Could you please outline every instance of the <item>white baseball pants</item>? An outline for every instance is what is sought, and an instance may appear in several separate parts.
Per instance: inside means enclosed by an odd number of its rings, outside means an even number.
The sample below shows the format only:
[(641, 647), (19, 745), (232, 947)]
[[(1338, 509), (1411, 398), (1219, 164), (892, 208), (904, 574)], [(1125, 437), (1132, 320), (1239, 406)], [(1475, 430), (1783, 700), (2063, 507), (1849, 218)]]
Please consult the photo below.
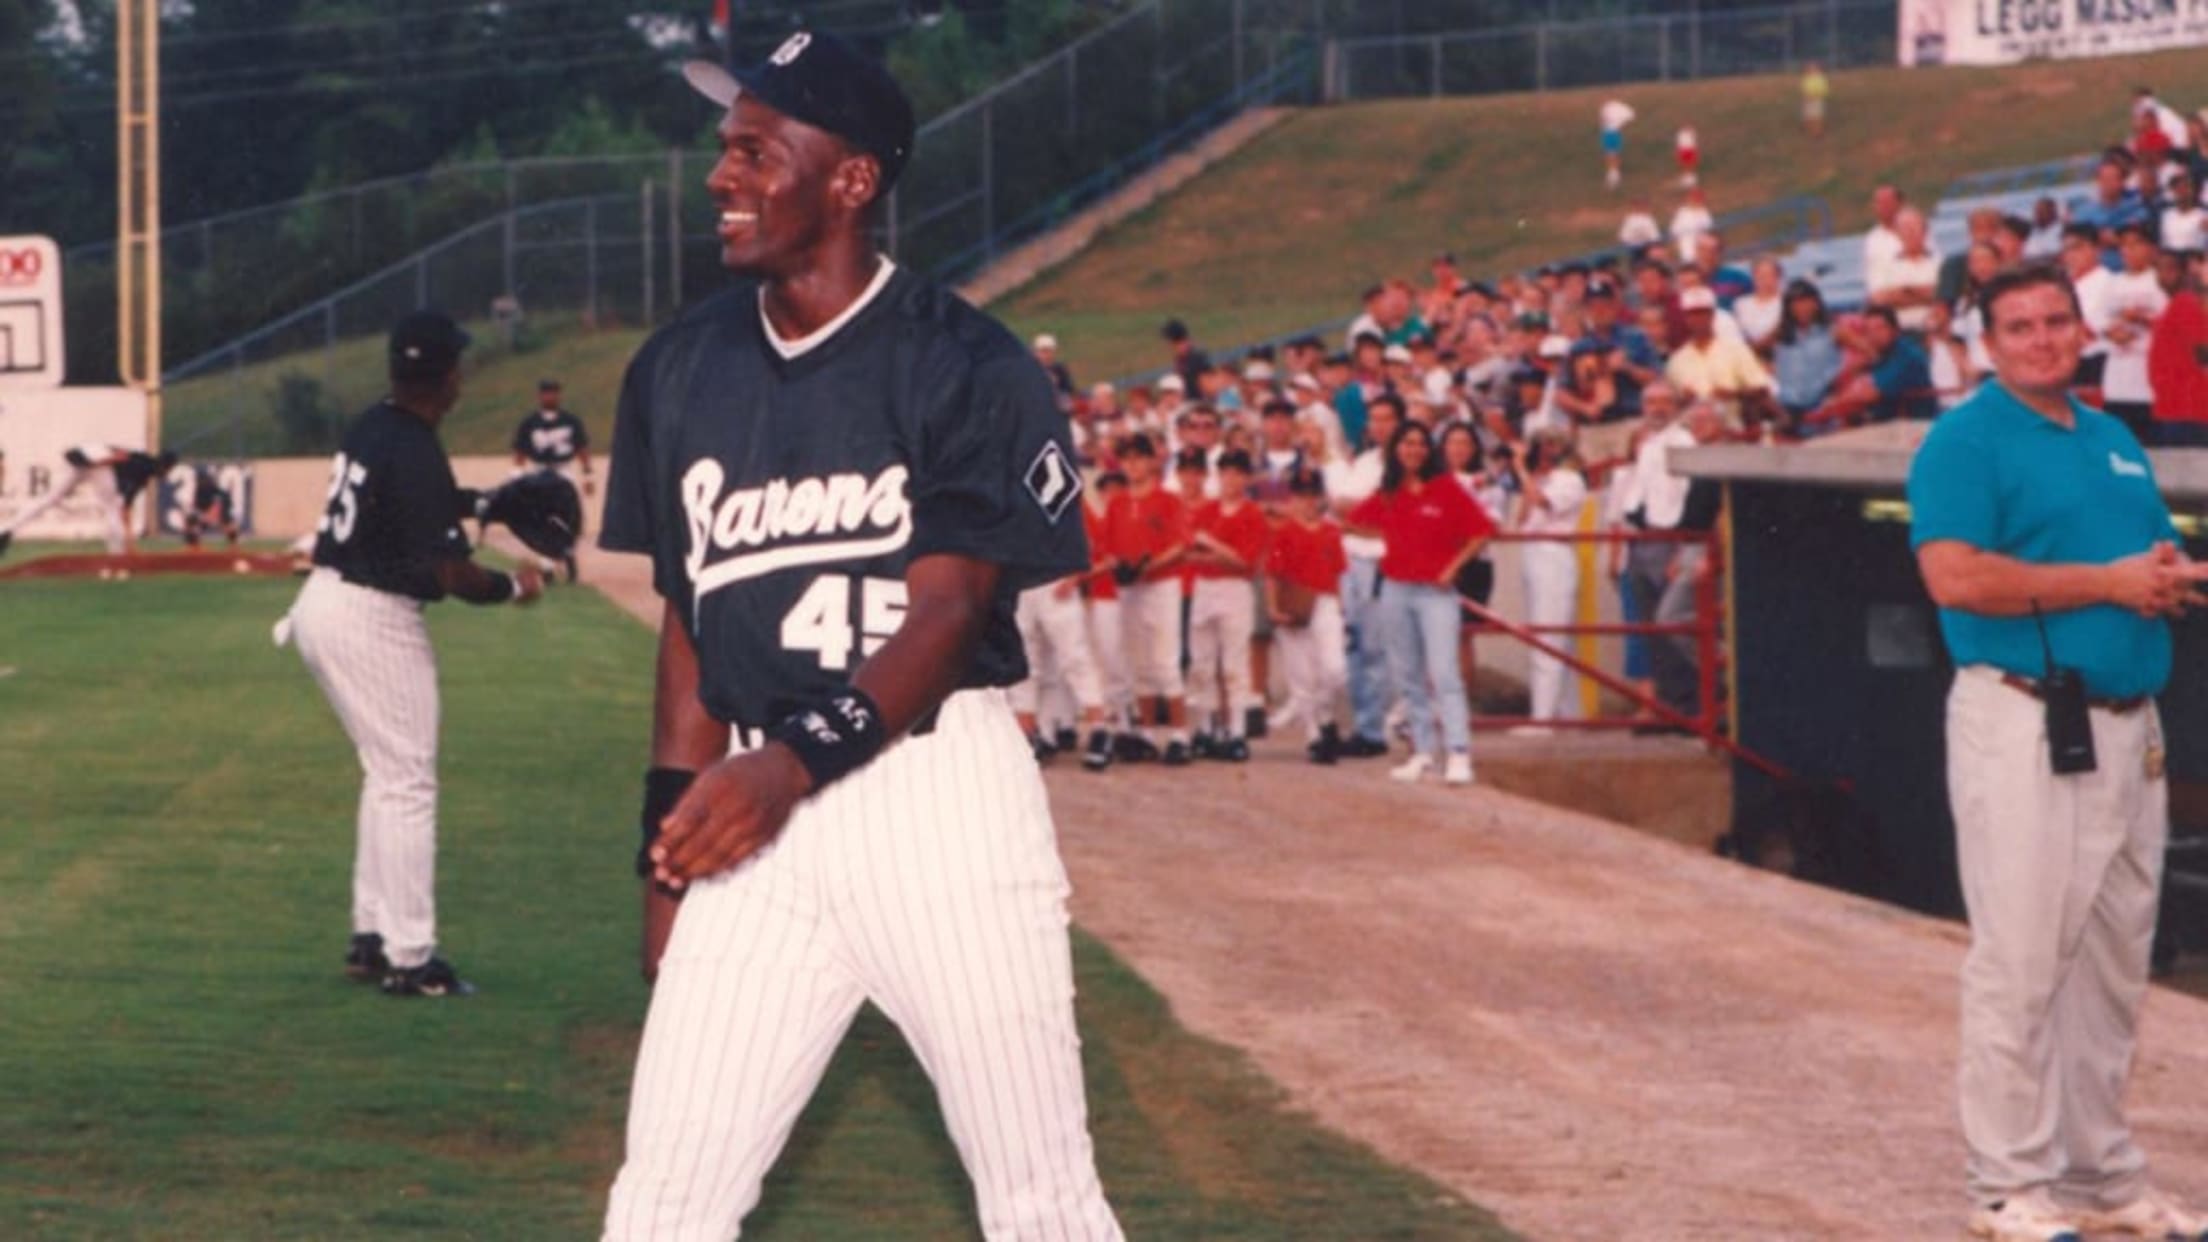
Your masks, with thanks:
[(1147, 581), (1121, 587), (1121, 612), (1123, 647), (1130, 674), (1132, 692), (1138, 696), (1180, 697), (1186, 692), (1181, 668), (1180, 615), (1181, 587), (1177, 578), (1158, 581)]
[(1104, 694), (1090, 647), (1086, 614), (1079, 595), (1069, 590), (1060, 596), (1057, 583), (1029, 589), (1020, 595), (1015, 617), (1030, 667), (1028, 678), (1011, 689), (1013, 710), (1025, 713), (1037, 713), (1046, 681), (1063, 681), (1080, 711), (1103, 706)]
[(1244, 732), (1244, 712), (1255, 703), (1250, 666), (1250, 648), (1254, 627), (1253, 602), (1248, 578), (1201, 578), (1194, 584), (1188, 645), (1190, 654), (1190, 709), (1198, 723), (1216, 715), (1228, 737), (1240, 737)]
[(1958, 670), (1947, 703), (1948, 783), (1957, 836), (1958, 864), (1973, 939), (1962, 969), (1960, 1096), (1971, 1195), (1984, 1204), (2039, 1186), (2101, 1209), (2118, 1206), (2144, 1188), (2146, 1159), (2133, 1140), (2121, 1108), (2134, 1052), (2137, 1013), (2145, 995), (2168, 827), (2168, 786), (2160, 772), (2163, 731), (2152, 703), (2132, 712), (2090, 711), (2098, 770), (2064, 777), (2049, 771), (2043, 702), (2002, 682), (1996, 669), (1974, 664)]
[[(1521, 544), (1528, 625), (1568, 625), (1572, 620), (1578, 585), (1578, 561), (1574, 546), (1563, 542), (1528, 542)], [(1538, 720), (1577, 717), (1577, 679), (1564, 663), (1537, 650), (1529, 655), (1530, 715)], [(1569, 650), (1573, 642), (1568, 634), (1543, 634), (1537, 636), (1550, 645)]]
[(304, 585), (290, 613), (292, 639), (355, 747), (363, 775), (357, 818), (352, 931), (382, 935), (385, 954), (395, 967), (414, 967), (429, 961), (436, 946), (435, 871), (439, 697), (435, 659), (419, 601), (348, 583), (333, 570), (316, 568)]
[(1133, 693), (1124, 639), (1121, 600), (1111, 599), (1090, 599), (1087, 604), (1088, 633), (1091, 640), (1091, 649), (1098, 667), (1108, 717), (1117, 723), (1129, 720)]
[(638, 1058), (627, 1130), (627, 1158), (610, 1196), (604, 1238), (661, 1242), (726, 1242), (759, 1199), (761, 1184), (862, 1002), (870, 999), (898, 1025), (935, 1085), (949, 1132), (974, 1183), (982, 1229), (988, 1239), (1120, 1239), (1121, 1233), (1101, 1190), (1087, 1127), (1066, 913), (1068, 890), (1042, 782), (1001, 692), (964, 691), (946, 700), (932, 734), (900, 740), (868, 766), (802, 804), (775, 843), (737, 868), (692, 886), (663, 958)]
[(1288, 717), (1301, 719), (1314, 739), (1323, 725), (1334, 721), (1337, 700), (1347, 681), (1346, 631), (1339, 599), (1329, 594), (1316, 597), (1309, 623), (1302, 627), (1276, 626), (1274, 632), (1289, 688)]

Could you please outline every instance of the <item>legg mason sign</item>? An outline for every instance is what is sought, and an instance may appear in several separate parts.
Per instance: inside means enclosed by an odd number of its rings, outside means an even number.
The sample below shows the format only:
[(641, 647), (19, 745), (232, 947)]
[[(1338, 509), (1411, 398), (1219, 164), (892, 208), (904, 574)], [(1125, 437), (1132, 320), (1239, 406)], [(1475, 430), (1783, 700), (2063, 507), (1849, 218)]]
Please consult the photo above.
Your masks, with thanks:
[(2030, 59), (2055, 59), (2111, 55), (2208, 44), (2208, 0), (1900, 0), (1897, 48), (1901, 65), (1984, 65), (2013, 63)]

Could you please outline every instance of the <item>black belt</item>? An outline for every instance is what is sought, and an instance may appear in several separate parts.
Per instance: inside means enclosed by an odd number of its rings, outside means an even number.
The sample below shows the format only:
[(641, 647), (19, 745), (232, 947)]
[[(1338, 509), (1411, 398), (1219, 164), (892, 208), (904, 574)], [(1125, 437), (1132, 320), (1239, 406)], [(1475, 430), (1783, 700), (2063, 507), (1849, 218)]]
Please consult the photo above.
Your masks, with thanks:
[[(2151, 696), (2141, 695), (2127, 697), (2087, 696), (2088, 707), (2106, 710), (2120, 715), (2133, 713), (2151, 702)], [(2043, 701), (2045, 697), (2044, 689), (2038, 681), (2016, 674), (2004, 672), (2000, 675), (2003, 684)]]

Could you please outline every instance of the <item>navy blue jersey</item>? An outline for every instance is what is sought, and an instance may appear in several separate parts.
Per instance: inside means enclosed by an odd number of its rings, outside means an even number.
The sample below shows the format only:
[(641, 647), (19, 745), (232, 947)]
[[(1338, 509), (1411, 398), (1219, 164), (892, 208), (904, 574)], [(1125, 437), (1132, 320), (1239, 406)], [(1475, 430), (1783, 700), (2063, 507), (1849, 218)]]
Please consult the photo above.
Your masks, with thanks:
[(425, 601), (435, 601), (445, 594), (434, 573), (439, 560), (467, 558), (471, 549), (458, 523), (465, 508), (448, 460), (433, 428), (419, 417), (384, 400), (361, 415), (348, 430), (333, 465), (327, 505), (318, 525), (313, 564), (336, 569), (348, 582)]
[(554, 410), (548, 415), (542, 409), (526, 414), (517, 427), (512, 442), (512, 450), (537, 466), (560, 466), (575, 459), (579, 452), (589, 447), (588, 432), (579, 418), (563, 409)]
[(905, 571), (918, 556), (955, 553), (1003, 567), (992, 616), (960, 686), (1010, 686), (1027, 674), (1013, 612), (1019, 590), (1085, 569), (1089, 562), (1068, 428), (1048, 375), (1008, 330), (925, 278), (898, 269), (827, 338), (788, 358), (765, 331), (758, 285), (748, 282), (697, 307), (647, 341), (627, 372), (618, 412), (601, 547), (653, 555), (655, 587), (684, 617), (699, 658), (702, 702), (714, 718), (760, 728), (849, 680), (854, 669), (899, 627), (906, 604)]

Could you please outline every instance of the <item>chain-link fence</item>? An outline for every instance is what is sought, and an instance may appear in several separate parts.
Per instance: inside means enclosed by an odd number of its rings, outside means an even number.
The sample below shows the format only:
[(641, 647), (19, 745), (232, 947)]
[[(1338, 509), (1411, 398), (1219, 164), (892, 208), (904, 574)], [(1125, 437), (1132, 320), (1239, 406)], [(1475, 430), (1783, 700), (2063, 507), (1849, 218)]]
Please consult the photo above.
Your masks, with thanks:
[(664, 208), (647, 189), (635, 193), (579, 197), (521, 208), (469, 228), (173, 370), (166, 379), (166, 441), (175, 448), (232, 455), (320, 453), (334, 446), (344, 421), (386, 389), (382, 344), (391, 323), (416, 306), (443, 306), (465, 319), (483, 354), (526, 353), (540, 346), (553, 329), (650, 323), (663, 306)]
[(1680, 80), (1792, 70), (1813, 59), (1830, 68), (1895, 62), (1896, 0), (1799, 0), (1795, 3), (1713, 10), (1699, 5), (1676, 11), (1596, 19), (1536, 22), (1499, 29), (1445, 31), (1339, 39), (1330, 44), (1325, 69), (1326, 98), (1336, 100), (1537, 91), (1635, 81)]

